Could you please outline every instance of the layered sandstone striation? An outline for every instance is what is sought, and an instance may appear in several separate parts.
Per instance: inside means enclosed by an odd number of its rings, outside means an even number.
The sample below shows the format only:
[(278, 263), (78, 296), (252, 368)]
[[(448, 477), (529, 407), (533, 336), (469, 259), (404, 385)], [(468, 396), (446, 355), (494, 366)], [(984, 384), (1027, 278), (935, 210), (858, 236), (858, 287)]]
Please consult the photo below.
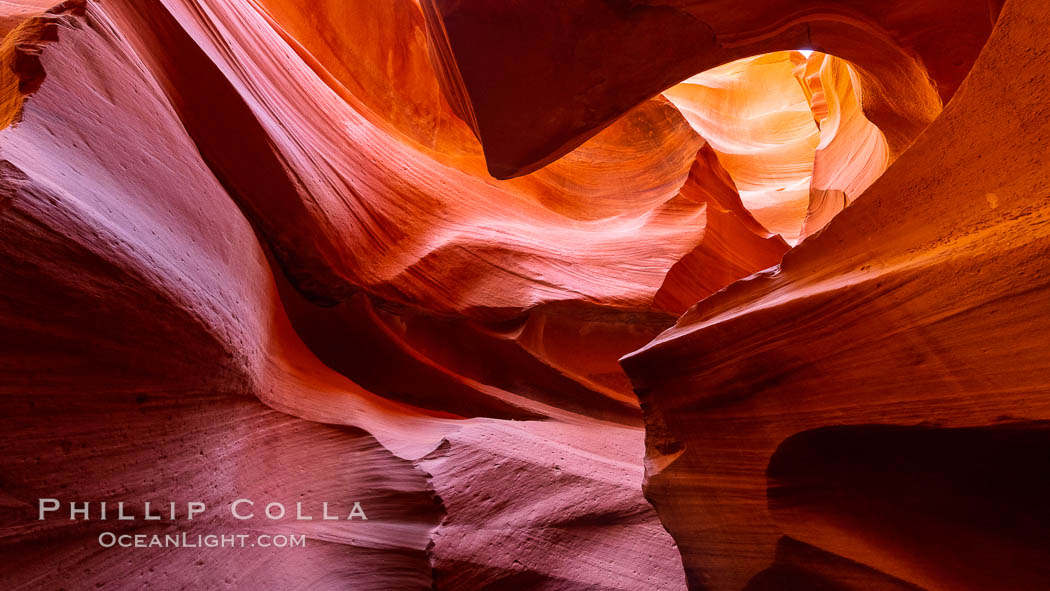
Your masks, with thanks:
[[(756, 276), (699, 303), (657, 340), (623, 360), (647, 410), (647, 492), (682, 551), (690, 583), (697, 588), (777, 589), (820, 584), (852, 589), (913, 588), (952, 590), (1047, 587), (1046, 546), (1033, 532), (1045, 524), (1043, 505), (1031, 492), (1045, 489), (1036, 458), (1045, 456), (1048, 377), (1042, 343), (1047, 306), (1047, 161), (1042, 147), (1049, 132), (1046, 15), (1037, 2), (1007, 2), (987, 46), (944, 112), (856, 203), (791, 252), (776, 271)], [(849, 559), (837, 567), (824, 552)], [(987, 116), (996, 105), (1006, 109), (1002, 116)], [(801, 543), (811, 550), (785, 552)]]
[[(1045, 317), (1045, 138), (1049, 136), (1046, 18), (1032, 1), (986, 2), (571, 2), (194, 0), (14, 1), (0, 3), (0, 400), (5, 409), (0, 577), (16, 588), (60, 587), (74, 570), (80, 587), (415, 589), (970, 589), (1047, 587), (1035, 466), (1043, 459), (1046, 377), (1038, 336)], [(176, 522), (35, 521), (36, 499), (204, 501), (217, 508), (243, 497), (294, 502), (303, 495), (369, 509), (367, 522), (253, 522), (253, 531), (304, 533), (311, 542), (299, 550), (99, 551), (95, 539), (105, 529), (137, 534), (174, 532)], [(214, 515), (189, 525), (192, 532), (220, 532), (230, 524)]]
[[(675, 158), (634, 204), (608, 202), (614, 213), (570, 217), (540, 203), (568, 175), (597, 197), (612, 190), (567, 170), (593, 161), (586, 156), (518, 189), (460, 170), (393, 132), (387, 124), (371, 123), (250, 4), (69, 3), (25, 17), (5, 39), (5, 128), (2, 130), (4, 513), (4, 579), (17, 588), (68, 585), (68, 572), (80, 572), (76, 585), (241, 588), (514, 588), (521, 580), (564, 588), (679, 588), (685, 585), (678, 552), (641, 493), (643, 432), (636, 400), (616, 360), (674, 322), (650, 302), (663, 281), (661, 270), (701, 242), (694, 223), (704, 204), (690, 204), (682, 219), (661, 212), (683, 185), (702, 141), (667, 102), (641, 105), (637, 118), (595, 140), (597, 154), (618, 152), (645, 165), (670, 158), (630, 146), (670, 136)], [(65, 501), (199, 501), (218, 508), (242, 497), (292, 502), (306, 494), (344, 507), (353, 500), (369, 508), (369, 521), (349, 523), (250, 523), (251, 531), (305, 533), (309, 544), (293, 552), (275, 549), (163, 550), (141, 561), (138, 548), (98, 551), (99, 532), (149, 534), (179, 531), (179, 523), (35, 521), (36, 499), (59, 496)], [(541, 253), (578, 249), (599, 268), (628, 265), (645, 238), (632, 232), (654, 223), (670, 238), (652, 263), (611, 288), (596, 279), (594, 297), (521, 272), (509, 290), (501, 232), (537, 244), (510, 256), (543, 267), (555, 264)], [(463, 271), (475, 281), (416, 274), (414, 296), (392, 277), (408, 273), (404, 268), (379, 283), (391, 299), (342, 276), (320, 256), (319, 244), (334, 243), (352, 259), (382, 266), (384, 253), (415, 248), (399, 237), (412, 232), (410, 206), (451, 226), (415, 221), (422, 230), (409, 242), (468, 261)], [(547, 554), (553, 544), (594, 555), (594, 568), (552, 565)], [(345, 217), (367, 203), (400, 221), (382, 228)], [(461, 524), (448, 507), (485, 526), (468, 545), (449, 545)], [(218, 517), (190, 524), (189, 533), (225, 533), (232, 526)], [(353, 195), (320, 189), (335, 181), (361, 187), (355, 205)], [(597, 307), (595, 300), (638, 292), (621, 306)], [(310, 191), (339, 200), (343, 209), (321, 207)], [(580, 355), (580, 347), (597, 340), (601, 356)], [(525, 539), (535, 547), (528, 559), (517, 555)], [(480, 240), (491, 246), (489, 254), (466, 246)], [(450, 310), (471, 310), (491, 325)], [(349, 167), (355, 161), (372, 171), (364, 176)]]
[(895, 2), (875, 4), (861, 1), (779, 0), (743, 3), (727, 1), (605, 2), (601, 0), (576, 0), (558, 5), (540, 2), (491, 3), (480, 0), (423, 0), (442, 80), (449, 100), (482, 141), (492, 174), (503, 179), (532, 171), (568, 152), (642, 100), (700, 72), (740, 58), (776, 51), (813, 48), (853, 62), (868, 90), (864, 102), (869, 118), (885, 131), (892, 150), (901, 150), (936, 116), (942, 102), (953, 95), (985, 41), (1002, 3)]

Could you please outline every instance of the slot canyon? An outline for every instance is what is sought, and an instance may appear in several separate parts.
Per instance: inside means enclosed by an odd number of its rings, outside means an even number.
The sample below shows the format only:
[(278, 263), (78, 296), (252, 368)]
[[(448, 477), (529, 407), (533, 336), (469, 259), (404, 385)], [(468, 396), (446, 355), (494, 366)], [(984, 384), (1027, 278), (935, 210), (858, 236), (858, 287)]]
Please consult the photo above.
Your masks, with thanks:
[(1042, 591), (1050, 588), (1050, 5), (1034, 0), (0, 0), (0, 516), (0, 582), (4, 589), (236, 589), (649, 591)]

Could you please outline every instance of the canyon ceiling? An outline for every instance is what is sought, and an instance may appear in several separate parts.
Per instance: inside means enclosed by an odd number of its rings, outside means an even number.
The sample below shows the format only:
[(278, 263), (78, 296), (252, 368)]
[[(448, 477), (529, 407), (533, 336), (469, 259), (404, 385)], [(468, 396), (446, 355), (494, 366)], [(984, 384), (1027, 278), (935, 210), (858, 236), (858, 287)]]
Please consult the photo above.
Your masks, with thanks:
[[(65, 0), (0, 0), (0, 516), (0, 579), (8, 589), (700, 590), (803, 591), (1050, 589), (1050, 25), (1044, 0)], [(306, 534), (305, 548), (99, 548), (100, 533), (224, 532), (232, 524), (218, 512), (188, 522), (37, 519), (38, 498), (68, 501), (197, 501), (218, 507), (238, 499), (360, 502), (367, 521), (252, 521), (253, 532)]]

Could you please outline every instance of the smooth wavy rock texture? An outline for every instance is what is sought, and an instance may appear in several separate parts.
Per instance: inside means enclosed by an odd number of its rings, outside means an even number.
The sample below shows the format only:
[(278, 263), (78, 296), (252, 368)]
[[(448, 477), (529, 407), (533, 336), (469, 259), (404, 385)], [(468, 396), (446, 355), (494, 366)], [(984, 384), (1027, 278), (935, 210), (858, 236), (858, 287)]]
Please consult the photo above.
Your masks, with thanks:
[[(778, 269), (737, 283), (698, 304), (656, 340), (623, 360), (647, 411), (647, 493), (680, 547), (691, 584), (696, 588), (805, 589), (809, 579), (852, 589), (914, 588), (946, 590), (1041, 589), (1050, 584), (1045, 564), (1045, 475), (1048, 368), (1043, 347), (1047, 306), (1048, 161), (1043, 147), (1050, 134), (1050, 43), (1043, 33), (1050, 22), (1038, 2), (1007, 2), (986, 48), (943, 113), (852, 206), (786, 256)], [(785, 540), (818, 548), (868, 568), (849, 575), (821, 556), (785, 552)], [(1010, 111), (1002, 117), (987, 116), (997, 105)]]
[[(388, 0), (9, 0), (0, 2), (0, 399), (5, 423), (0, 478), (0, 578), (8, 588), (471, 590), (1047, 589), (1045, 529), (1047, 376), (1042, 334), (1047, 327), (1047, 150), (1050, 133), (1050, 22), (1039, 2), (856, 1)], [(37, 519), (37, 500), (126, 502), (140, 514), (150, 499), (222, 507), (240, 498), (367, 507), (367, 521), (266, 519), (233, 524), (219, 512), (192, 521)], [(306, 535), (303, 548), (99, 548), (99, 534), (223, 533), (238, 524), (255, 533)]]
[(491, 173), (502, 179), (540, 168), (577, 146), (635, 104), (699, 72), (741, 58), (780, 50), (809, 49), (826, 52), (855, 63), (859, 77), (867, 83), (867, 116), (887, 134), (891, 149), (900, 150), (937, 115), (941, 102), (953, 95), (986, 39), (1000, 7), (1000, 2), (895, 1), (876, 3), (854, 0), (770, 0), (753, 2), (668, 0), (659, 2), (576, 0), (554, 4), (541, 2), (492, 3), (485, 0), (421, 0), (432, 25), (431, 32), (449, 98), (482, 140)]

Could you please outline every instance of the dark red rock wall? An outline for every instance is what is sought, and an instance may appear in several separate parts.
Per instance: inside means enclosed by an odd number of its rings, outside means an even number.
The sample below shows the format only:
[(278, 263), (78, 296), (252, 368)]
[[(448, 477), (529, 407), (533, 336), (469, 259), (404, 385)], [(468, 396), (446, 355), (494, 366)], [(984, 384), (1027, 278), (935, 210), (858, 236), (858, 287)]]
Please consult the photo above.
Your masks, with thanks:
[[(324, 2), (168, 0), (47, 3), (21, 0), (0, 5), (0, 399), (5, 420), (0, 477), (0, 578), (14, 588), (83, 588), (638, 589), (1045, 589), (1041, 463), (1045, 463), (1048, 208), (1046, 142), (1050, 134), (1049, 22), (1039, 2), (782, 2), (458, 1)], [(33, 519), (39, 499), (204, 501), (218, 508), (236, 498), (314, 499), (367, 505), (368, 522), (260, 522), (259, 531), (307, 534), (304, 549), (102, 551), (95, 540), (108, 522)], [(230, 524), (216, 515), (194, 523), (116, 523), (119, 532), (220, 532)]]
[[(689, 579), (698, 588), (740, 588), (778, 560), (778, 543), (785, 535), (927, 589), (1044, 588), (1047, 545), (1031, 536), (1043, 510), (1031, 491), (1043, 490), (1034, 467), (1045, 450), (1039, 429), (1012, 425), (1046, 418), (1048, 374), (1043, 350), (1046, 297), (1047, 152), (1041, 147), (1050, 131), (1044, 10), (1035, 2), (1008, 2), (987, 46), (944, 112), (855, 204), (787, 255), (779, 269), (736, 284), (697, 305), (654, 342), (624, 360), (646, 410), (648, 445), (647, 493), (682, 550)], [(875, 588), (867, 582), (846, 588)]]

